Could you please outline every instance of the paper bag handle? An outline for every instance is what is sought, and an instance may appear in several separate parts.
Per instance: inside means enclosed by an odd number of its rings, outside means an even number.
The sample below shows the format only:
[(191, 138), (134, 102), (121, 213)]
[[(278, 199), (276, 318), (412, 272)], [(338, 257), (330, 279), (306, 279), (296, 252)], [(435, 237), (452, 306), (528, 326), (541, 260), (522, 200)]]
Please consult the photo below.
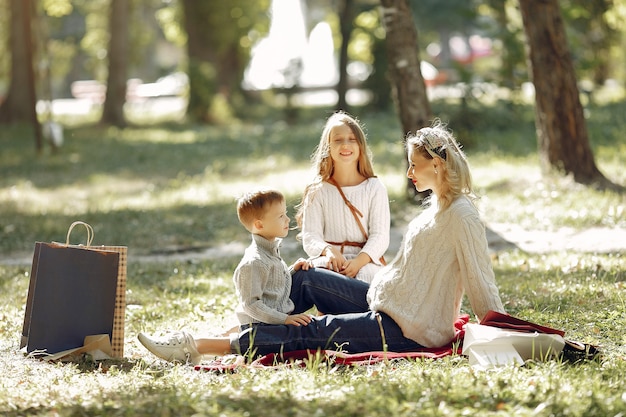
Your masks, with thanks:
[(66, 241), (66, 245), (69, 246), (70, 244), (70, 235), (73, 229), (76, 225), (82, 225), (86, 228), (87, 232), (87, 238), (86, 245), (87, 247), (91, 246), (92, 240), (93, 242), (94, 232), (92, 226), (84, 222), (80, 221), (74, 221), (70, 226), (67, 234)]

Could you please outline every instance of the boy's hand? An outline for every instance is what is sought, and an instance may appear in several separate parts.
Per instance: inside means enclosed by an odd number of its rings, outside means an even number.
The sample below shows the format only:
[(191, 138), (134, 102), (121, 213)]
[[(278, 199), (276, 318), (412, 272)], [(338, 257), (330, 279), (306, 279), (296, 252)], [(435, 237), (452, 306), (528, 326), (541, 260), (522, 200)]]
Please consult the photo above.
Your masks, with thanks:
[(299, 271), (300, 269), (304, 270), (308, 270), (313, 267), (312, 263), (309, 259), (299, 258), (292, 266), (294, 271)]
[(301, 314), (289, 315), (285, 321), (285, 324), (290, 325), (301, 326), (301, 325), (305, 326), (309, 324), (310, 323), (312, 319), (310, 315), (303, 313), (299, 313)]

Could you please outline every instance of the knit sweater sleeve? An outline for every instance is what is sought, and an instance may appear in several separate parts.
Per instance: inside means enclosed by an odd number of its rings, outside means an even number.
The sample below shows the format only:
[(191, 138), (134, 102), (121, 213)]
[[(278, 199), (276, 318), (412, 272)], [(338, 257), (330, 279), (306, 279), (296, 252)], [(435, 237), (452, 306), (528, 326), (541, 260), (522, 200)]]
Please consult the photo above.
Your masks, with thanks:
[(489, 310), (504, 312), (504, 308), (502, 304), (496, 284), (487, 242), (485, 226), (476, 212), (468, 212), (463, 215), (459, 224), (461, 236), (457, 241), (455, 250), (459, 265), (463, 289), (469, 300), (473, 312), (481, 320)]
[(240, 304), (237, 314), (241, 324), (248, 324), (251, 322), (260, 322), (268, 324), (284, 324), (288, 315), (268, 306), (264, 300), (268, 296), (267, 292), (271, 285), (271, 269), (262, 262), (253, 260), (239, 265), (233, 276), (233, 278)]
[(367, 253), (374, 263), (380, 264), (380, 259), (388, 249), (390, 232), (390, 215), (389, 200), (387, 190), (383, 183), (377, 178), (369, 178), (371, 183), (368, 188), (369, 204), (368, 223), (366, 229), (368, 233), (368, 239), (361, 252)]
[(326, 221), (325, 206), (329, 204), (328, 199), (324, 197), (325, 192), (323, 184), (315, 191), (313, 195), (308, 196), (304, 211), (302, 229), (302, 238), (303, 248), (309, 257), (315, 257), (320, 256), (327, 245), (324, 234)]

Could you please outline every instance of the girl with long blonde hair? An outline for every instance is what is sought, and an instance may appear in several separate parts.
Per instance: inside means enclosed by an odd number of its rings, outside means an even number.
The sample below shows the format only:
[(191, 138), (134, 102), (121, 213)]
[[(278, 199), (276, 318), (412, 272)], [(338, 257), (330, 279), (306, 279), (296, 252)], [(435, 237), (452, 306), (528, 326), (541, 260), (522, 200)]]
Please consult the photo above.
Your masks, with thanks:
[(312, 158), (314, 180), (306, 187), (296, 215), (297, 224), (302, 229), (300, 236), (305, 252), (314, 259), (315, 266), (327, 268), (344, 275), (370, 283), (374, 274), (385, 264), (383, 256), (389, 245), (390, 214), (387, 189), (375, 175), (365, 133), (358, 120), (344, 112), (335, 112), (327, 120)]

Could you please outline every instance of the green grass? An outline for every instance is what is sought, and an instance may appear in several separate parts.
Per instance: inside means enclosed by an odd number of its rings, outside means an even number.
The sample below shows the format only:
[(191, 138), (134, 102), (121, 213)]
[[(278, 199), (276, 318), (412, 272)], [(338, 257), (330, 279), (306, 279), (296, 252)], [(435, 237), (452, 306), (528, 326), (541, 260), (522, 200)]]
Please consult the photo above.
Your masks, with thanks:
[(125, 360), (95, 363), (87, 358), (80, 363), (48, 364), (24, 357), (16, 351), (22, 319), (22, 307), (27, 288), (28, 267), (2, 267), (2, 344), (0, 361), (3, 377), (0, 387), (0, 411), (7, 416), (30, 415), (49, 416), (99, 415), (114, 416), (190, 415), (263, 416), (288, 415), (327, 415), (331, 416), (374, 415), (408, 416), (419, 415), (541, 415), (607, 416), (626, 411), (624, 376), (626, 370), (624, 289), (626, 262), (622, 255), (528, 255), (517, 253), (501, 253), (495, 265), (502, 296), (510, 313), (565, 330), (568, 337), (602, 346), (605, 356), (602, 360), (573, 364), (553, 360), (542, 363), (530, 363), (523, 368), (508, 367), (486, 371), (474, 370), (463, 357), (452, 356), (444, 359), (385, 363), (369, 367), (346, 368), (312, 362), (304, 368), (273, 370), (246, 369), (234, 374), (218, 374), (194, 371), (191, 367), (166, 364), (150, 356), (133, 338), (138, 331), (182, 327), (197, 332), (214, 332), (233, 312), (233, 292), (229, 277), (237, 258), (214, 262), (131, 264), (129, 271), (129, 306), (126, 326), (127, 338)]
[[(68, 225), (78, 219), (90, 222), (96, 231), (96, 243), (127, 244), (133, 254), (184, 247), (209, 247), (225, 241), (247, 239), (234, 214), (234, 201), (237, 195), (254, 185), (267, 184), (280, 188), (288, 197), (291, 210), (299, 201), (304, 184), (310, 180), (309, 157), (318, 141), (325, 113), (320, 111), (294, 126), (271, 120), (253, 124), (233, 124), (226, 127), (190, 126), (170, 124), (122, 129), (75, 126), (67, 129), (65, 144), (58, 153), (35, 156), (33, 142), (25, 128), (4, 128), (0, 129), (0, 250), (4, 253), (29, 252), (35, 240), (64, 240)], [(526, 227), (547, 229), (559, 227), (625, 226), (624, 195), (593, 191), (564, 179), (543, 179), (539, 171), (531, 109), (520, 105), (509, 109), (505, 106), (471, 108), (461, 115), (454, 106), (439, 104), (434, 110), (456, 130), (470, 157), (478, 191), (484, 197), (481, 209), (490, 221), (519, 223)], [(373, 152), (376, 170), (390, 190), (395, 223), (405, 222), (405, 213), (413, 214), (405, 201), (404, 156), (398, 120), (394, 114), (363, 114), (363, 118)], [(614, 181), (625, 184), (626, 176), (623, 170), (626, 148), (622, 133), (626, 122), (615, 115), (625, 110), (623, 103), (591, 110), (589, 129), (599, 166)]]
[[(506, 311), (522, 318), (565, 330), (567, 337), (603, 347), (603, 359), (573, 364), (554, 360), (485, 371), (474, 370), (463, 357), (453, 356), (440, 360), (391, 362), (368, 367), (346, 368), (310, 361), (305, 367), (274, 370), (245, 369), (235, 374), (214, 374), (156, 360), (137, 344), (137, 331), (158, 331), (168, 328), (184, 328), (198, 334), (217, 332), (232, 325), (235, 294), (230, 277), (240, 255), (182, 261), (168, 259), (164, 254), (249, 240), (234, 214), (234, 197), (252, 185), (263, 183), (278, 187), (288, 196), (291, 213), (310, 174), (308, 158), (317, 142), (325, 114), (320, 110), (293, 127), (271, 120), (225, 127), (184, 126), (173, 123), (119, 130), (76, 124), (66, 130), (66, 143), (58, 154), (35, 156), (27, 129), (0, 127), (0, 320), (0, 414), (8, 416), (219, 416), (407, 416), (426, 415), (613, 416), (626, 414), (626, 291), (626, 261), (624, 253), (603, 254), (566, 252), (533, 254), (510, 248), (494, 255), (494, 267)], [(96, 231), (95, 244), (126, 244), (129, 248), (125, 359), (121, 360), (50, 364), (26, 358), (18, 350), (30, 270), (28, 262), (35, 241), (64, 241), (69, 223), (81, 219), (90, 223)], [(472, 162), (482, 213), (489, 222), (515, 223), (529, 229), (554, 230), (561, 228), (626, 227), (626, 198), (618, 193), (593, 191), (563, 178), (541, 178), (536, 157), (532, 109), (522, 106), (470, 107), (470, 114), (461, 114), (455, 106), (436, 103), (435, 109), (459, 135)], [(395, 114), (360, 114), (366, 124), (378, 172), (390, 191), (394, 225), (401, 226), (419, 210), (404, 199), (404, 157)], [(626, 183), (626, 158), (624, 102), (590, 109), (589, 130), (599, 167), (615, 182)], [(77, 230), (71, 240), (77, 243), (85, 238)], [(139, 255), (159, 255), (139, 263)]]

